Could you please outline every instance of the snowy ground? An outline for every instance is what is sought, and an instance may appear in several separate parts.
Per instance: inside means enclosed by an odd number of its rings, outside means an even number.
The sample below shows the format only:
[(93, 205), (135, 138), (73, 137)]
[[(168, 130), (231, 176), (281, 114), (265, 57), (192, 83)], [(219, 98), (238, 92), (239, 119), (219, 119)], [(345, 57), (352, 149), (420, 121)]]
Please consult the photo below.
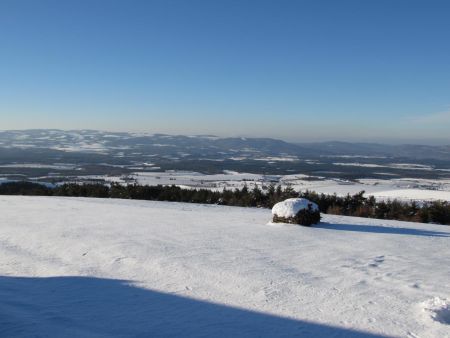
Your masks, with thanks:
[(270, 225), (271, 210), (143, 201), (0, 196), (0, 337), (242, 337), (374, 337), (387, 336), (410, 337), (450, 337), (450, 227), (446, 226), (325, 215), (321, 224), (311, 228), (289, 225)]
[[(61, 183), (97, 183), (101, 182), (125, 184), (156, 185), (176, 185), (180, 187), (195, 189), (199, 188), (217, 190), (242, 188), (245, 184), (250, 188), (268, 186), (272, 184), (291, 187), (298, 191), (308, 190), (326, 194), (336, 194), (341, 196), (349, 194), (355, 194), (364, 190), (367, 196), (373, 196), (379, 200), (395, 199), (407, 201), (413, 200), (418, 201), (428, 201), (441, 200), (450, 201), (450, 179), (398, 178), (376, 179), (361, 179), (352, 181), (336, 178), (328, 178), (316, 176), (310, 176), (303, 174), (277, 175), (270, 175), (243, 173), (232, 171), (225, 171), (220, 174), (204, 174), (196, 172), (172, 170), (161, 172), (159, 167), (151, 167), (156, 171), (150, 172), (137, 171), (128, 175), (92, 175), (62, 176), (52, 177), (61, 179)], [(30, 177), (32, 181), (46, 182), (52, 178), (47, 176)], [(140, 170), (145, 168), (129, 167), (127, 169)], [(38, 166), (38, 164), (25, 164), (21, 166)]]
[[(245, 185), (250, 187), (274, 184), (279, 184), (285, 187), (290, 186), (298, 191), (312, 190), (319, 193), (340, 195), (355, 194), (364, 190), (367, 196), (373, 196), (379, 200), (391, 199), (424, 201), (443, 200), (450, 201), (450, 180), (440, 180), (405, 178), (385, 179), (361, 179), (356, 182), (339, 179), (315, 179), (302, 174), (284, 175), (265, 175), (242, 173), (228, 171), (223, 174), (213, 175), (208, 175), (192, 172), (184, 172), (171, 171), (167, 172), (144, 173), (138, 172), (128, 177), (140, 185), (170, 185), (174, 184), (182, 187), (216, 189), (216, 190), (241, 188)], [(115, 178), (105, 178), (110, 181)]]

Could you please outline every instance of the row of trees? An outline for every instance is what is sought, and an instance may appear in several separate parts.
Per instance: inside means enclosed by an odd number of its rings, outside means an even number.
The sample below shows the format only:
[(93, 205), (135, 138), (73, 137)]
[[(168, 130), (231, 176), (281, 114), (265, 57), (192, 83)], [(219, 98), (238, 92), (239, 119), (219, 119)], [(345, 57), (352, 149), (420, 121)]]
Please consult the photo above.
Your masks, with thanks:
[(150, 200), (214, 204), (234, 206), (271, 208), (274, 204), (287, 198), (298, 197), (306, 198), (318, 204), (321, 212), (332, 214), (385, 219), (444, 224), (450, 225), (450, 204), (445, 201), (439, 201), (423, 203), (405, 202), (396, 200), (382, 201), (377, 201), (372, 197), (365, 197), (363, 191), (357, 194), (344, 196), (318, 194), (314, 192), (297, 192), (290, 187), (284, 188), (272, 185), (268, 187), (249, 189), (246, 185), (241, 189), (214, 191), (206, 189), (186, 189), (175, 186), (150, 186), (113, 184), (109, 186), (100, 184), (66, 184), (54, 187), (49, 187), (39, 184), (27, 182), (12, 182), (0, 184), (0, 195), (32, 195), (55, 196), (86, 197), (111, 198)]

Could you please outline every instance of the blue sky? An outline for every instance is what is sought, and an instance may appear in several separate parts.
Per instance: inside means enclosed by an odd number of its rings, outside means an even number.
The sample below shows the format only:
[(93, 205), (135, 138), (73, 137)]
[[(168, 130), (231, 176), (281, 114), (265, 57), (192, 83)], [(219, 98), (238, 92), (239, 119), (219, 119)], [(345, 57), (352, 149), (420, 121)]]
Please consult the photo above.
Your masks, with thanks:
[(450, 1), (383, 0), (363, 1), (216, 0), (107, 1), (89, 0), (68, 1), (0, 0), (0, 129), (52, 128), (73, 129), (86, 128), (108, 130), (161, 132), (187, 134), (214, 134), (226, 136), (267, 136), (296, 141), (339, 140), (360, 141), (450, 143)]

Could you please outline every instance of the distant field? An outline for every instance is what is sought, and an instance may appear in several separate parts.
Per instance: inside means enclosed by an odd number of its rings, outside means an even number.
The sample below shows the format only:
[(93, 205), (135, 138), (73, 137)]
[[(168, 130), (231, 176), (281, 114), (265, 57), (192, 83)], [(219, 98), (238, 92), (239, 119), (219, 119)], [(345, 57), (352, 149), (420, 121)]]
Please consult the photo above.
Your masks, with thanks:
[(220, 138), (211, 135), (181, 136), (154, 134), (113, 133), (89, 130), (73, 131), (50, 130), (0, 131), (0, 182), (11, 180), (26, 180), (51, 184), (70, 182), (108, 183), (115, 182), (124, 184), (175, 185), (192, 188), (225, 189), (241, 188), (244, 184), (264, 186), (278, 184), (300, 190), (308, 189), (329, 194), (353, 194), (363, 190), (379, 199), (450, 200), (450, 148), (445, 146), (396, 146), (335, 142), (303, 144), (294, 144), (272, 139)]

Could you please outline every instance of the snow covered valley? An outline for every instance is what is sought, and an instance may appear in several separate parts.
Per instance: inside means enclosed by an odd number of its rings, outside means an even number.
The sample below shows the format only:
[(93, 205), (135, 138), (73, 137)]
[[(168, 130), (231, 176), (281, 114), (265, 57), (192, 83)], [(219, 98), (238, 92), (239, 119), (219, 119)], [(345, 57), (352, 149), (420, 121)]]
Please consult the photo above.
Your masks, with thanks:
[(323, 215), (321, 223), (314, 228), (270, 223), (271, 210), (162, 202), (73, 198), (0, 196), (0, 337), (313, 337), (450, 337), (450, 226)]

